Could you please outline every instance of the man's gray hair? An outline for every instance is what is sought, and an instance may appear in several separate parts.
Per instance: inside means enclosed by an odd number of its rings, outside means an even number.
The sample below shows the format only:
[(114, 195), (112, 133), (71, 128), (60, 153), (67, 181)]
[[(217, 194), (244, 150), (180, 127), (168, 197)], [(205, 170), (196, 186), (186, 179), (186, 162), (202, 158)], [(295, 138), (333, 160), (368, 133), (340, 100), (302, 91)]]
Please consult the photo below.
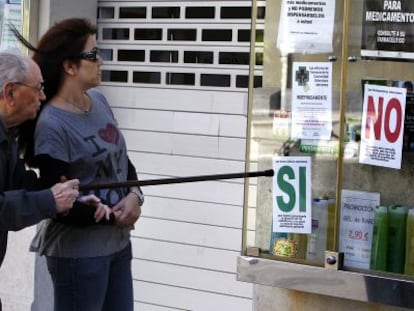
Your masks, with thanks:
[(29, 73), (30, 58), (16, 52), (2, 51), (4, 52), (0, 52), (0, 94), (2, 94), (3, 87), (6, 83), (13, 82), (24, 82), (27, 77)]

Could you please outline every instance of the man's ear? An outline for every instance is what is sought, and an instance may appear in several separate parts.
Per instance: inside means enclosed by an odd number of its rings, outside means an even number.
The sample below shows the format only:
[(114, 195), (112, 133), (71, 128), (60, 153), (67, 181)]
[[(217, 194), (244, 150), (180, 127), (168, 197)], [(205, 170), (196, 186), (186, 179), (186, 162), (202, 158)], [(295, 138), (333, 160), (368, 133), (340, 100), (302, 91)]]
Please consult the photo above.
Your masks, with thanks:
[(6, 83), (3, 88), (3, 95), (6, 100), (11, 101), (13, 100), (13, 96), (14, 84), (10, 82), (8, 83)]

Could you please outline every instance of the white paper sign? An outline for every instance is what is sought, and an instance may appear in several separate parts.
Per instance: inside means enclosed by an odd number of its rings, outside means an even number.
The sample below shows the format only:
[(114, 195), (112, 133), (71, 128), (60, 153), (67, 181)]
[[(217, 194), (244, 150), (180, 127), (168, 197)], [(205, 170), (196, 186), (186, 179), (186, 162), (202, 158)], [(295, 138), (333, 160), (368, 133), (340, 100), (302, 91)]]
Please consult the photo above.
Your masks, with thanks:
[(273, 232), (296, 233), (302, 233), (311, 234), (311, 157), (273, 157), (273, 164), (274, 173), (273, 182)]
[(290, 136), (291, 120), (291, 116), (290, 111), (282, 110), (276, 110), (274, 113), (273, 122), (272, 126), (273, 136), (279, 139), (288, 140)]
[(287, 0), (282, 0), (278, 35), (277, 40), (277, 46), (280, 50), (282, 54), (295, 53), (309, 54), (320, 53), (328, 53), (333, 51), (332, 44), (333, 31), (334, 27), (335, 5), (335, 1), (319, 1), (303, 0), (299, 1)]
[(332, 63), (328, 62), (294, 62), (292, 76), (292, 116), (291, 139), (323, 139), (327, 140), (331, 138), (332, 126)]
[(406, 97), (406, 89), (393, 87), (365, 84), (361, 129), (361, 140), (359, 158), (359, 162), (372, 165), (400, 169), (401, 165), (404, 125)]
[(1, 50), (11, 49), (19, 49), (21, 45), (20, 43), (10, 29), (9, 24), (13, 24), (18, 30), (22, 31), (22, 6), (21, 1), (0, 1), (4, 3), (4, 6), (0, 6), (3, 10), (2, 15), (1, 38), (0, 45)]
[(339, 251), (344, 253), (344, 266), (349, 267), (365, 269), (369, 269), (370, 265), (372, 238), (373, 229), (375, 214), (374, 207), (380, 204), (380, 193), (375, 193), (347, 190), (342, 190), (340, 228)]

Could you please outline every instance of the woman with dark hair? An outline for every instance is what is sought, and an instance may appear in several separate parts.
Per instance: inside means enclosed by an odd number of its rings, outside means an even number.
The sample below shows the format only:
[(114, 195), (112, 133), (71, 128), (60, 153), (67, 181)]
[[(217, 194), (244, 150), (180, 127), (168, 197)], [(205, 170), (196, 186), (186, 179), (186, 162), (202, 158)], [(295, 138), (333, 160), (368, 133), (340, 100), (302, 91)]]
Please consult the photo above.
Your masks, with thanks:
[[(33, 47), (17, 33), (20, 40), (34, 52), (33, 59), (39, 66), (45, 80), (45, 92), (48, 99), (42, 106), (39, 116), (35, 122), (26, 122), (20, 129), (19, 147), (28, 165), (39, 168), (41, 182), (45, 188), (53, 184), (63, 176), (67, 178), (78, 178), (81, 184), (119, 182), (137, 178), (135, 169), (127, 155), (126, 145), (107, 100), (97, 87), (100, 83), (102, 62), (96, 42), (96, 27), (87, 20), (79, 18), (70, 18), (56, 23), (42, 36), (37, 46)], [(110, 217), (96, 222), (93, 208), (76, 202), (70, 213), (44, 223), (32, 243), (32, 250), (46, 255), (48, 268), (54, 285), (54, 300), (55, 310), (97, 311), (112, 310), (133, 311), (133, 295), (131, 265), (132, 255), (130, 239), (130, 231), (140, 215), (143, 202), (143, 194), (137, 186), (129, 189), (99, 189), (92, 192), (111, 208)]]

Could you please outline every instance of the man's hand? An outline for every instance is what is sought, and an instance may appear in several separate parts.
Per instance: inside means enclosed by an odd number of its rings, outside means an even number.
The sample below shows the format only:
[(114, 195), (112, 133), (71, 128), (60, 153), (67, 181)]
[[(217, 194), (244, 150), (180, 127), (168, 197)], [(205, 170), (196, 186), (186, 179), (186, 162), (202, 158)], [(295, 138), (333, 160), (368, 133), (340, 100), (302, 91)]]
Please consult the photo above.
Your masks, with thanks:
[(73, 204), (79, 195), (79, 179), (73, 179), (71, 180), (60, 183), (58, 183), (51, 187), (52, 192), (55, 200), (57, 213), (64, 213), (70, 210), (73, 206)]

